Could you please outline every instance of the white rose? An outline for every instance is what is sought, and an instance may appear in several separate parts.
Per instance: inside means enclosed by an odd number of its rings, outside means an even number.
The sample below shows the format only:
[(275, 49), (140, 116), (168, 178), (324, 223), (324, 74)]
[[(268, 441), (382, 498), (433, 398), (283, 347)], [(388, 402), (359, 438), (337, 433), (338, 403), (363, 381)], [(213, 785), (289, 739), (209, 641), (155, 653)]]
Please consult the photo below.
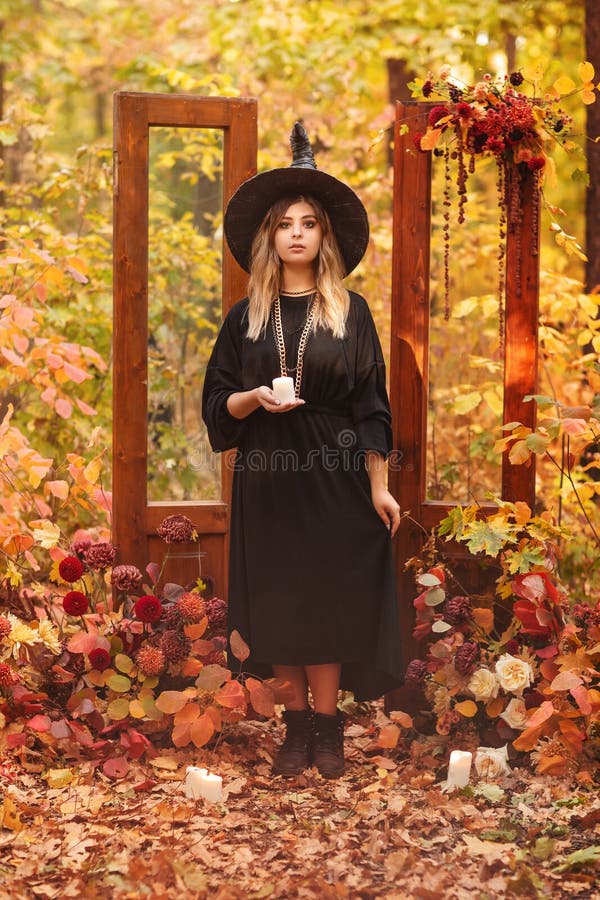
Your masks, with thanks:
[(512, 771), (508, 765), (508, 759), (507, 744), (500, 748), (495, 748), (481, 747), (477, 748), (474, 762), (476, 771), (479, 776), (487, 779), (495, 779), (502, 775), (508, 774)]
[(497, 660), (495, 668), (496, 674), (502, 688), (506, 691), (521, 695), (524, 688), (528, 687), (534, 680), (533, 670), (530, 663), (509, 654), (504, 654)]
[(488, 701), (494, 698), (498, 695), (499, 687), (500, 686), (495, 674), (488, 669), (480, 668), (471, 677), (468, 684), (468, 689), (478, 701)]
[(525, 702), (520, 698), (515, 697), (511, 699), (504, 711), (499, 716), (504, 720), (508, 726), (514, 729), (522, 731), (527, 727), (527, 715)]

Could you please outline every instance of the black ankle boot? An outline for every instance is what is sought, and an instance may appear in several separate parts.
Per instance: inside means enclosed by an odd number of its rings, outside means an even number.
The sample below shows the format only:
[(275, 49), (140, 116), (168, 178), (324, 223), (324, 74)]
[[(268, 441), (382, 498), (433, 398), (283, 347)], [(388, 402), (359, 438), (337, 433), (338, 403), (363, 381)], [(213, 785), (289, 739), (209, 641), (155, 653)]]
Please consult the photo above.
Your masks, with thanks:
[(286, 710), (283, 714), (283, 718), (286, 725), (286, 735), (283, 743), (274, 760), (272, 770), (273, 774), (291, 776), (299, 774), (311, 765), (312, 710)]
[(313, 743), (313, 763), (324, 778), (339, 778), (344, 772), (344, 725), (345, 717), (338, 709), (336, 715), (330, 715), (315, 713), (314, 718)]

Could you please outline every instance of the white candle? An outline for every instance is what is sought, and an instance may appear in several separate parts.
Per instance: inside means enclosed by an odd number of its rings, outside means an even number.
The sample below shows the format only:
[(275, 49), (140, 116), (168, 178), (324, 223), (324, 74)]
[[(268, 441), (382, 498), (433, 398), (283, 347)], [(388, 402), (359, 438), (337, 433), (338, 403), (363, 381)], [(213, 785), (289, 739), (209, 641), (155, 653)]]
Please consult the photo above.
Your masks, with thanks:
[(290, 377), (278, 377), (273, 379), (272, 383), (275, 396), (278, 399), (283, 403), (293, 402), (295, 399), (295, 387), (293, 379)]
[(210, 802), (220, 802), (222, 799), (222, 778), (216, 774), (209, 773), (208, 775), (204, 776), (202, 789), (204, 799)]
[(472, 753), (467, 751), (453, 750), (450, 755), (447, 780), (446, 785), (446, 789), (465, 787), (469, 782), (472, 759)]
[(189, 766), (186, 768), (185, 791), (185, 797), (196, 800), (202, 797), (203, 782), (208, 774), (207, 769), (193, 766)]

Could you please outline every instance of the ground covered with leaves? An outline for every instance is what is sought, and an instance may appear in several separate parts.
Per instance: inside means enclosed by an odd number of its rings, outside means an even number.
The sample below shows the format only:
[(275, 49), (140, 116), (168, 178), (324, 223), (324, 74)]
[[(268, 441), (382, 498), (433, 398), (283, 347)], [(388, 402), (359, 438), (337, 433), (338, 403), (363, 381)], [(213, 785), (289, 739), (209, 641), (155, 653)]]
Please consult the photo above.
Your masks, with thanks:
[[(166, 749), (146, 762), (133, 763), (124, 779), (108, 779), (92, 759), (69, 766), (59, 758), (50, 763), (30, 749), (0, 759), (3, 801), (0, 810), (0, 896), (8, 898), (213, 898), (227, 900), (270, 898), (423, 898), (562, 897), (600, 898), (600, 801), (594, 778), (558, 779), (517, 768), (495, 784), (474, 780), (472, 787), (449, 794), (441, 791), (446, 769), (442, 737), (410, 737), (393, 751), (383, 751), (377, 741), (379, 708), (353, 714), (347, 725), (347, 773), (341, 780), (328, 782), (312, 770), (294, 779), (272, 778), (269, 768), (281, 734), (276, 722), (248, 721), (229, 726), (215, 747), (198, 751)], [(183, 781), (187, 764), (207, 765), (224, 777), (224, 800), (214, 805), (186, 799)]]

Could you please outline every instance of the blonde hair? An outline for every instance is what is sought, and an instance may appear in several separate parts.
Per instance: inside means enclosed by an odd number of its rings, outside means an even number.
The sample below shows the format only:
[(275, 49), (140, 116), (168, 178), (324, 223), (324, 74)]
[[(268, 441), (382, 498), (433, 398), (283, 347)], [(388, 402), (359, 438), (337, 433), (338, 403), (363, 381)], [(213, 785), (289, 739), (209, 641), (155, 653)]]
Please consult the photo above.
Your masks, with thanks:
[(282, 265), (274, 245), (274, 236), (277, 228), (290, 206), (297, 202), (304, 201), (312, 207), (321, 229), (322, 237), (320, 249), (314, 262), (317, 293), (318, 300), (313, 325), (313, 332), (319, 327), (331, 330), (334, 337), (341, 338), (345, 336), (345, 326), (349, 308), (349, 295), (342, 282), (345, 273), (343, 261), (328, 214), (322, 205), (311, 196), (287, 196), (279, 199), (272, 205), (262, 222), (253, 240), (250, 259), (250, 277), (248, 285), (249, 306), (247, 337), (255, 342), (263, 335), (268, 324), (273, 300), (278, 297), (282, 286)]

